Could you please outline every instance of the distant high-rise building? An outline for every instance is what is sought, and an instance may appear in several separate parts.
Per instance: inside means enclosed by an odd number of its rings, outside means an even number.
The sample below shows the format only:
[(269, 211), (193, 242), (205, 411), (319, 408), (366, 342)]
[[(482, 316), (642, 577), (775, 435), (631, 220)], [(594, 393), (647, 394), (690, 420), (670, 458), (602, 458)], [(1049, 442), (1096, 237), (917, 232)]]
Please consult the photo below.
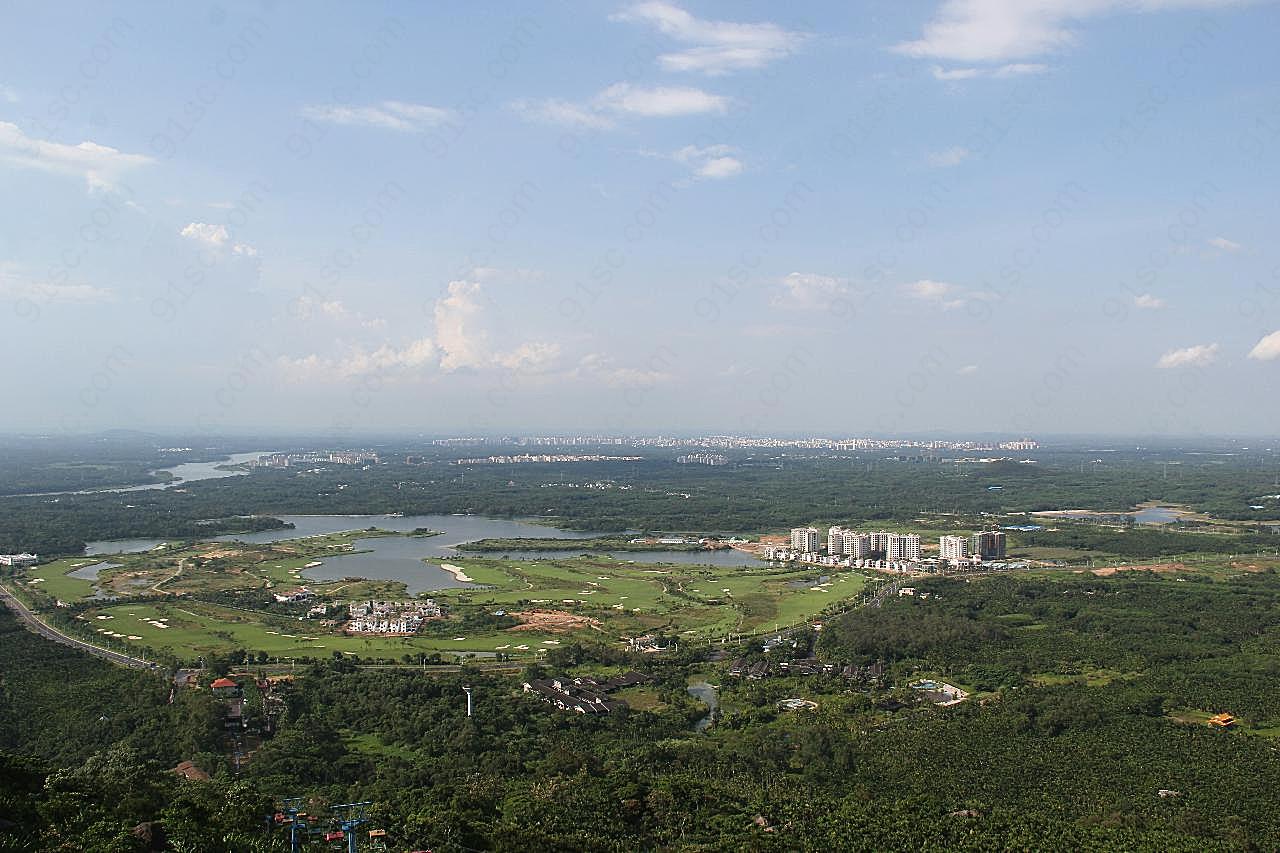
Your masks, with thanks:
[(838, 526), (834, 526), (828, 529), (827, 542), (827, 552), (831, 555), (845, 555), (857, 558), (864, 558), (872, 551), (870, 535)]
[(869, 534), (871, 549), (874, 552), (887, 552), (889, 543), (889, 538), (892, 534), (882, 531)]
[(886, 559), (898, 561), (912, 561), (920, 559), (921, 551), (921, 543), (919, 534), (903, 534), (889, 533), (887, 537), (885, 551)]
[(970, 540), (970, 553), (984, 559), (1003, 559), (1006, 555), (1006, 534), (1001, 531), (982, 531), (974, 534)]
[(857, 559), (864, 559), (872, 553), (871, 537), (869, 534), (846, 530), (843, 537), (843, 548), (842, 553)]
[(805, 553), (816, 553), (819, 549), (819, 531), (811, 526), (806, 528), (792, 528), (791, 533), (791, 545), (793, 550)]
[(945, 561), (956, 562), (967, 560), (970, 552), (970, 540), (964, 536), (952, 535), (945, 535), (940, 537), (940, 558)]

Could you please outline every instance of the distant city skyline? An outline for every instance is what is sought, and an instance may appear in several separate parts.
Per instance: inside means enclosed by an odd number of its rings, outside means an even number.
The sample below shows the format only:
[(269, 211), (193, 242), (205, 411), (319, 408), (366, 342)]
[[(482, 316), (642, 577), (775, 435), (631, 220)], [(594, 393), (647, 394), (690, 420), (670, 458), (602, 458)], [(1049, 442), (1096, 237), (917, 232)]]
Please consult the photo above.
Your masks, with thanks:
[(202, 7), (46, 4), (9, 9), (0, 41), (0, 300), (5, 323), (0, 431), (74, 435), (121, 427), (192, 436), (296, 432), (341, 438), (373, 434), (716, 433), (751, 435), (1274, 435), (1280, 402), (1280, 261), (1272, 234), (1280, 172), (1280, 62), (1272, 44), (1280, 7), (1266, 0), (931, 0), (923, 4), (664, 2), (565, 3), (538, 7), (391, 4), (308, 8), (257, 0)]

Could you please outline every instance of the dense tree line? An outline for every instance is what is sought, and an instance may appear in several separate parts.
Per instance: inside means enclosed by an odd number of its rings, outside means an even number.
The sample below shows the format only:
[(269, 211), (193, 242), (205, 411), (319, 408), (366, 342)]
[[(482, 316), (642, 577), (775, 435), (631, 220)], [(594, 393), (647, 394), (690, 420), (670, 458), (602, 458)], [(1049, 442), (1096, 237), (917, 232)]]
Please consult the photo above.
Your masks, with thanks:
[[(948, 657), (956, 646), (999, 667), (1029, 649), (1048, 662), (1063, 650), (1066, 662), (1120, 664), (1126, 652), (1145, 664), (1163, 642), (1170, 650), (1151, 666), (1152, 680), (1118, 679), (1102, 686), (1033, 687), (1024, 682), (986, 701), (944, 710), (911, 704), (896, 713), (883, 711), (858, 689), (821, 696), (818, 711), (788, 715), (768, 701), (743, 701), (757, 686), (724, 689), (735, 704), (706, 735), (692, 732), (691, 721), (700, 711), (682, 692), (688, 673), (679, 663), (574, 645), (553, 651), (540, 674), (640, 665), (655, 674), (659, 709), (586, 717), (561, 713), (519, 691), (518, 681), (474, 672), (452, 675), (360, 670), (346, 663), (312, 667), (289, 689), (278, 735), (259, 750), (238, 781), (220, 770), (209, 783), (189, 783), (163, 771), (182, 750), (201, 747), (184, 730), (208, 731), (197, 717), (176, 717), (141, 674), (118, 671), (93, 658), (52, 667), (31, 647), (39, 638), (5, 635), (0, 647), (18, 650), (0, 660), (8, 703), (24, 693), (47, 712), (31, 715), (31, 706), (7, 705), (0, 724), (10, 727), (0, 765), (0, 803), (15, 826), (0, 832), (0, 849), (142, 850), (132, 828), (144, 821), (161, 821), (174, 849), (267, 850), (276, 844), (260, 832), (261, 815), (280, 797), (303, 795), (314, 813), (335, 802), (373, 799), (373, 824), (391, 829), (394, 850), (684, 850), (1002, 850), (1054, 848), (1164, 851), (1273, 849), (1280, 843), (1272, 796), (1280, 778), (1269, 740), (1174, 723), (1161, 715), (1177, 696), (1175, 671), (1194, 681), (1200, 664), (1274, 649), (1274, 578), (1211, 586), (1104, 579), (1062, 585), (992, 579), (974, 584), (938, 582), (927, 602), (905, 600), (829, 625), (833, 644), (858, 643), (854, 627), (870, 619), (868, 654), (901, 628), (900, 613), (939, 617), (913, 647), (902, 643), (895, 667)], [(83, 717), (127, 715), (137, 707), (131, 727), (147, 731), (147, 712), (170, 729), (141, 735), (96, 732)], [(53, 686), (72, 676), (103, 687), (97, 707), (76, 711), (87, 697), (69, 695), (64, 709)], [(1069, 626), (1075, 637), (1064, 647), (1019, 646), (1021, 634), (1050, 636)], [(814, 688), (785, 680), (758, 683), (780, 696)], [(476, 714), (466, 717), (462, 685), (473, 687)], [(1206, 594), (1206, 607), (1192, 606), (1192, 593)], [(1035, 630), (1015, 613), (1052, 627)], [(77, 653), (49, 646), (55, 659)], [(1017, 647), (1003, 660), (995, 649)]]
[[(587, 531), (696, 531), (727, 534), (785, 529), (800, 523), (913, 522), (924, 514), (936, 523), (970, 530), (988, 514), (1086, 507), (1120, 512), (1146, 500), (1181, 502), (1225, 518), (1280, 519), (1280, 501), (1254, 502), (1275, 491), (1275, 463), (1243, 458), (1216, 464), (1183, 464), (1170, 479), (1164, 467), (1142, 458), (1118, 457), (1103, 465), (1076, 466), (1074, 455), (1048, 458), (1040, 465), (886, 461), (882, 458), (802, 458), (739, 454), (731, 465), (717, 467), (677, 465), (668, 455), (652, 454), (636, 462), (458, 466), (437, 454), (422, 465), (392, 460), (365, 470), (333, 465), (324, 470), (260, 470), (249, 476), (191, 483), (185, 490), (61, 496), (56, 502), (34, 497), (0, 499), (0, 550), (26, 549), (53, 554), (78, 552), (86, 541), (105, 538), (150, 537), (184, 538), (253, 528), (256, 523), (241, 516), (274, 513), (478, 513), (504, 517), (544, 517), (564, 526)], [(1144, 532), (1145, 539), (1112, 538), (1119, 549), (1150, 541), (1162, 553), (1175, 553), (1175, 544), (1158, 532)], [(1258, 533), (1259, 547), (1275, 547), (1278, 536)], [(582, 488), (587, 483), (613, 483), (613, 488)]]

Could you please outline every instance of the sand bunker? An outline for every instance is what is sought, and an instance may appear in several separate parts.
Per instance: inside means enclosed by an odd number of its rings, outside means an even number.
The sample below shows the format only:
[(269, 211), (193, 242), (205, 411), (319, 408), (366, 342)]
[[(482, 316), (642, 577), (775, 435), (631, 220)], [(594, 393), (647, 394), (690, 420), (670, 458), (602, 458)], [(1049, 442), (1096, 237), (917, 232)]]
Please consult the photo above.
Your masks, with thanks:
[(441, 569), (451, 574), (458, 582), (467, 583), (474, 582), (472, 578), (468, 576), (463, 568), (452, 564), (443, 563), (439, 565)]

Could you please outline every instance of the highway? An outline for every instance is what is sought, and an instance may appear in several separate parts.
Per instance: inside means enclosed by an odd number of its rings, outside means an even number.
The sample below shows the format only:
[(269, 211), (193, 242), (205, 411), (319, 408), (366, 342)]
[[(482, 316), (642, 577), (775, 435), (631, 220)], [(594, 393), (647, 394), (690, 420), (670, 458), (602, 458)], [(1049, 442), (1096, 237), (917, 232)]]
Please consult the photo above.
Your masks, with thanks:
[(156, 665), (149, 661), (120, 653), (94, 645), (62, 633), (44, 622), (4, 586), (0, 584), (0, 598), (4, 603), (25, 625), (28, 629), (50, 640), (99, 657), (120, 665), (149, 671), (156, 669)]

